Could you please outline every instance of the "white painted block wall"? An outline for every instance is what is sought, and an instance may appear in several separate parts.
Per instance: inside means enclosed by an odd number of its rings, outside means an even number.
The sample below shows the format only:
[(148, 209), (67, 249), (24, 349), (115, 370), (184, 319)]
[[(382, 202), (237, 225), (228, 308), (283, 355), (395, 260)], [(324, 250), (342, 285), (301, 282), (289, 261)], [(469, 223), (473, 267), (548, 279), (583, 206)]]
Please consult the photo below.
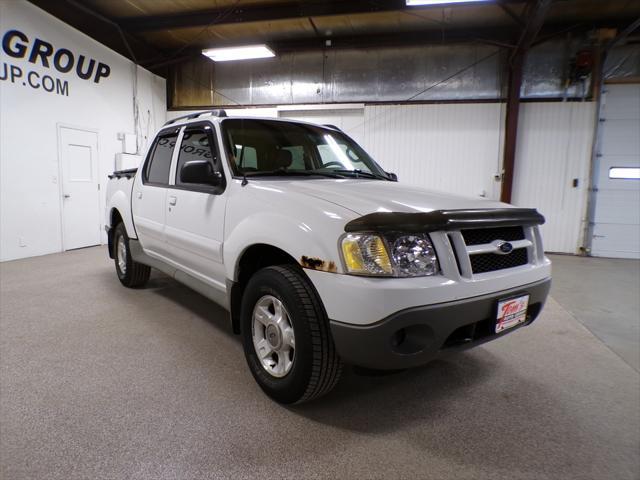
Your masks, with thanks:
[(61, 95), (23, 85), (24, 78), (13, 83), (8, 79), (0, 81), (0, 260), (8, 260), (62, 251), (60, 185), (58, 162), (57, 126), (61, 124), (98, 131), (99, 172), (101, 187), (101, 211), (104, 211), (104, 195), (107, 175), (114, 170), (116, 153), (122, 152), (122, 142), (117, 139), (118, 132), (135, 132), (133, 92), (134, 79), (137, 75), (137, 100), (140, 114), (138, 124), (140, 150), (143, 151), (157, 129), (164, 123), (166, 115), (165, 80), (141, 68), (136, 68), (132, 62), (24, 0), (0, 0), (0, 36), (12, 29), (19, 30), (28, 36), (31, 43), (37, 37), (47, 41), (57, 48), (67, 48), (76, 55), (82, 55), (110, 65), (111, 74), (97, 83), (79, 78), (73, 70), (68, 73), (60, 73), (54, 69), (31, 63), (25, 58), (13, 58), (2, 52), (0, 58), (0, 75), (4, 63), (20, 67), (24, 72), (35, 71), (41, 77), (47, 75), (68, 82), (68, 95)]

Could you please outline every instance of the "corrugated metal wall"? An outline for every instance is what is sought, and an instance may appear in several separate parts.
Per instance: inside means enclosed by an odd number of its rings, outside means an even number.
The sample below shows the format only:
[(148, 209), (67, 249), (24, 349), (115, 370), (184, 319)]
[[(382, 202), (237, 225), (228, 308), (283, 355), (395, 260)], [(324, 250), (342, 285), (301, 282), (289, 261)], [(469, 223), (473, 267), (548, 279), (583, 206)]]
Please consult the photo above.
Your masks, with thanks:
[[(429, 45), (371, 49), (331, 49), (283, 53), (274, 58), (243, 62), (214, 63), (203, 57), (175, 66), (172, 70), (172, 106), (176, 108), (203, 105), (233, 105), (237, 106), (356, 102), (384, 102), (462, 100), (497, 100), (503, 97), (506, 80), (506, 50), (496, 46), (475, 43), (463, 44)], [(584, 40), (577, 38), (570, 40), (552, 40), (532, 48), (525, 62), (523, 84), (521, 94), (523, 98), (582, 98), (589, 93), (588, 81), (568, 82), (569, 63)]]
[(450, 104), (366, 106), (364, 122), (364, 146), (386, 170), (397, 173), (402, 182), (469, 196), (499, 197), (499, 183), (493, 177), (500, 172), (503, 123), (503, 106), (498, 103), (477, 104)]
[(515, 170), (513, 203), (519, 206), (536, 208), (544, 214), (547, 221), (542, 230), (546, 250), (554, 252), (579, 253), (586, 217), (586, 206), (589, 181), (589, 170), (594, 126), (595, 104), (591, 102), (565, 102), (561, 103), (526, 103), (521, 105)]
[(396, 48), (319, 50), (284, 53), (274, 58), (243, 62), (214, 63), (203, 57), (179, 65), (172, 69), (172, 104), (175, 108), (202, 105), (274, 105), (374, 101), (405, 101), (413, 96), (415, 100), (472, 99), (496, 99), (502, 95), (504, 53), (499, 47), (476, 44), (462, 45), (432, 45)]

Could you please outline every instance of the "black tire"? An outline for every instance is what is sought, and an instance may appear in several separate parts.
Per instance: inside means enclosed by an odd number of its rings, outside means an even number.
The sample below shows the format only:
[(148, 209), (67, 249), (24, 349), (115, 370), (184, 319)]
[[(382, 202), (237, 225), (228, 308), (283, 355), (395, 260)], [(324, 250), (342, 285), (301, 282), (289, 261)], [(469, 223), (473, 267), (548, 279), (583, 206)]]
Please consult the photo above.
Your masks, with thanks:
[[(132, 259), (130, 251), (130, 245), (129, 238), (123, 223), (119, 223), (114, 230), (113, 245), (113, 255), (117, 274), (120, 281), (123, 285), (129, 288), (134, 288), (143, 286), (149, 279), (151, 270), (149, 266), (136, 262)], [(125, 266), (124, 271), (119, 267), (120, 253), (118, 246), (121, 237), (123, 239), (125, 248), (125, 256), (124, 254)]]
[[(243, 296), (241, 310), (241, 330), (245, 356), (251, 372), (259, 385), (268, 396), (280, 403), (290, 404), (307, 402), (327, 393), (338, 383), (342, 370), (342, 363), (336, 351), (324, 308), (315, 290), (299, 267), (291, 265), (284, 265), (264, 268), (253, 275), (249, 281)], [(295, 353), (291, 370), (283, 377), (275, 377), (266, 370), (259, 359), (253, 344), (253, 313), (256, 303), (266, 295), (270, 295), (280, 300), (288, 313), (295, 335)]]

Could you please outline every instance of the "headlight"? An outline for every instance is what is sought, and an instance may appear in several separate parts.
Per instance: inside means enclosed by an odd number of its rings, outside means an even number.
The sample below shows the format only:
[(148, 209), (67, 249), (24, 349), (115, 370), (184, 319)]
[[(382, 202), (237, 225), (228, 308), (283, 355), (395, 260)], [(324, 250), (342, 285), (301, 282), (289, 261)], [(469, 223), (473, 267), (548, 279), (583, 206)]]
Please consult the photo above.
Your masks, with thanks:
[(438, 264), (435, 250), (428, 236), (424, 235), (404, 235), (396, 238), (391, 247), (391, 256), (397, 272), (398, 276), (418, 276), (433, 275), (437, 273), (438, 269)]
[(341, 238), (341, 249), (345, 268), (348, 273), (359, 275), (405, 277), (435, 275), (439, 270), (437, 258), (432, 243), (427, 235), (397, 235), (384, 238), (378, 235), (364, 233), (360, 234), (348, 234)]
[(344, 262), (348, 273), (368, 275), (391, 275), (393, 272), (388, 254), (382, 238), (376, 235), (364, 234), (350, 234), (343, 237), (341, 244)]

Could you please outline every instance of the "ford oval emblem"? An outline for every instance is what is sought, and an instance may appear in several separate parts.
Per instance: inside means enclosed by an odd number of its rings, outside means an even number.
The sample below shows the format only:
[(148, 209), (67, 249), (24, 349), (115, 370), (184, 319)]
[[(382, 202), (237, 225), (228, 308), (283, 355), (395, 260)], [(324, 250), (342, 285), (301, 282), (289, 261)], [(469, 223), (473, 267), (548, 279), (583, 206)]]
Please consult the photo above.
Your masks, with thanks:
[(511, 243), (507, 242), (504, 242), (498, 245), (500, 246), (498, 247), (501, 252), (505, 254), (511, 253), (513, 249), (513, 245)]

